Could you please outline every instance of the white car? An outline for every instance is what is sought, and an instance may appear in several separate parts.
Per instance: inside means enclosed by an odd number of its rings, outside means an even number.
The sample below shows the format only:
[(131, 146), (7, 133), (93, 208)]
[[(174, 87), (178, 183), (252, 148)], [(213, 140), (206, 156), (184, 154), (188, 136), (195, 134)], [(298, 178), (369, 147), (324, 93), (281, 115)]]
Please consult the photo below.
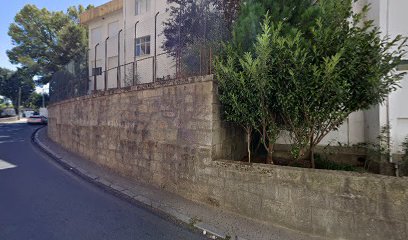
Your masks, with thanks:
[(45, 126), (48, 122), (48, 119), (46, 117), (39, 115), (32, 115), (34, 116), (30, 116), (27, 120), (27, 123), (30, 124), (45, 124)]
[(23, 116), (24, 117), (28, 118), (34, 115), (34, 111), (24, 111)]

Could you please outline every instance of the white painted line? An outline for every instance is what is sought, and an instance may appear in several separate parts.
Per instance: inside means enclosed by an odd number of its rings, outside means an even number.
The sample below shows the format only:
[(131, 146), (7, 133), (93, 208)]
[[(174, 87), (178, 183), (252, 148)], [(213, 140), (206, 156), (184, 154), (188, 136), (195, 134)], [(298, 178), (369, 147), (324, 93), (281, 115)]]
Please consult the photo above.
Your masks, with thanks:
[(1, 159), (0, 160), (0, 170), (10, 169), (12, 168), (16, 168), (17, 166), (13, 164), (7, 162)]

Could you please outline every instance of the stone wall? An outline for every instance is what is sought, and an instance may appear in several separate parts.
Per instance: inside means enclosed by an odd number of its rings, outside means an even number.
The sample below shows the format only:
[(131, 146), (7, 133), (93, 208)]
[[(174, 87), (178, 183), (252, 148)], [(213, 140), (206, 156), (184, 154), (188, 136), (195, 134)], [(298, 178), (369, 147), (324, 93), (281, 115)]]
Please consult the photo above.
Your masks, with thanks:
[(295, 168), (258, 164), (251, 165), (218, 159), (238, 160), (245, 155), (245, 145), (243, 132), (221, 121), (219, 104), (216, 93), (217, 87), (211, 76), (174, 81), (158, 82), (120, 90), (114, 90), (58, 103), (49, 107), (49, 136), (58, 143), (92, 161), (134, 180), (146, 182), (179, 194), (187, 198), (231, 210), (249, 217), (332, 239), (408, 239), (408, 179), (398, 178), (375, 175)]
[(326, 237), (330, 239), (408, 239), (408, 179), (368, 174), (364, 174), (335, 171), (306, 169), (258, 164), (250, 165), (229, 161), (213, 161), (206, 169), (206, 173), (201, 177), (208, 187), (209, 195), (212, 202), (250, 217), (273, 223), (312, 234)]
[(211, 76), (180, 80), (165, 81), (141, 85), (130, 88), (97, 93), (93, 95), (65, 101), (49, 106), (49, 124), (48, 133), (51, 138), (73, 152), (79, 153), (86, 158), (125, 176), (132, 178), (184, 194), (189, 194), (197, 192), (194, 184), (197, 179), (196, 172), (212, 159), (212, 155), (227, 159), (242, 159), (245, 149), (238, 146), (245, 144), (241, 141), (241, 130), (228, 126), (220, 121), (219, 107), (215, 92), (216, 87)]

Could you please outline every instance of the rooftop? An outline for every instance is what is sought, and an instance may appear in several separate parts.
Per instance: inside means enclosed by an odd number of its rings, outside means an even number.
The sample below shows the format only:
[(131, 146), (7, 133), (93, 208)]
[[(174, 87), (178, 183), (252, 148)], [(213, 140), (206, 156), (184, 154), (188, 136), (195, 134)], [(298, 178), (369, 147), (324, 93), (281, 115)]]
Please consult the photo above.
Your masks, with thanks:
[(90, 22), (91, 21), (104, 16), (122, 9), (123, 7), (123, 0), (112, 0), (102, 5), (89, 10), (85, 12), (80, 16), (80, 20), (81, 24), (86, 24)]

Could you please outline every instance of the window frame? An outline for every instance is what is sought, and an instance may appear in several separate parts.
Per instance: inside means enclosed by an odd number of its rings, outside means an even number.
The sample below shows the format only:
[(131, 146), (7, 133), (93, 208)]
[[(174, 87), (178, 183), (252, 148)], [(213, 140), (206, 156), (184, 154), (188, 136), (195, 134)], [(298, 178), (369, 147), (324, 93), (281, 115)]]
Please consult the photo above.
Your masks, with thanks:
[(135, 16), (138, 16), (146, 13), (150, 11), (151, 5), (151, 1), (149, 0), (135, 0)]
[[(141, 57), (151, 55), (151, 35), (144, 35), (146, 36), (139, 37), (135, 39), (134, 46), (135, 46), (134, 55), (136, 57)], [(138, 46), (140, 50), (139, 51), (139, 56), (138, 53)], [(142, 52), (143, 46), (145, 50), (143, 51)], [(138, 42), (139, 40), (139, 44)]]
[[(90, 36), (89, 36), (91, 44), (93, 45), (97, 45), (96, 44), (101, 42), (102, 40), (102, 26), (97, 26), (95, 27), (90, 29)], [(95, 36), (96, 35), (98, 36)]]

